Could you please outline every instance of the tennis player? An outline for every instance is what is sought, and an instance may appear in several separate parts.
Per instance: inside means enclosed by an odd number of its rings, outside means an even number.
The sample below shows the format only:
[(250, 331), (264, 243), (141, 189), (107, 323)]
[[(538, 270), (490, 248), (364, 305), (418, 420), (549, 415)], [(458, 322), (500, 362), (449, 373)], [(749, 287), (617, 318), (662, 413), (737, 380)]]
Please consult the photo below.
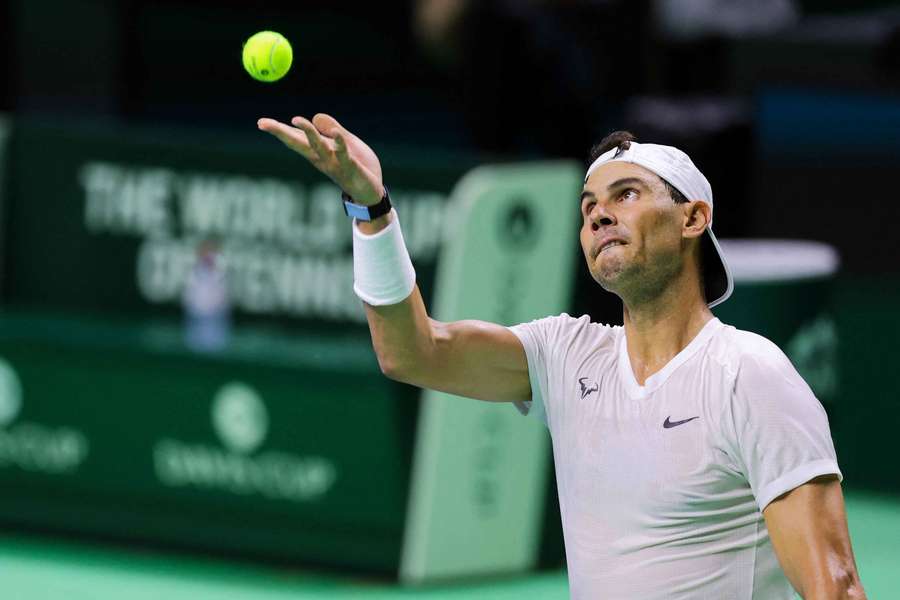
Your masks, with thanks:
[(805, 599), (865, 598), (851, 548), (836, 457), (824, 409), (780, 349), (764, 337), (723, 324), (709, 310), (731, 294), (732, 280), (712, 230), (713, 199), (709, 182), (685, 153), (673, 147), (638, 143), (626, 132), (615, 132), (595, 147), (581, 197), (581, 246), (591, 274), (600, 286), (622, 298), (625, 326), (612, 327), (561, 314), (510, 327), (478, 321), (438, 322), (428, 316), (377, 159), (373, 151), (330, 116), (319, 114), (311, 121), (296, 116), (290, 125), (262, 118), (257, 125), (299, 153), (344, 190), (345, 210), (353, 217), (354, 291), (364, 301), (374, 347), (384, 374), (399, 381), (477, 399), (512, 402), (547, 425), (551, 433), (572, 598), (583, 599), (660, 599), (775, 600), (793, 598), (793, 588)]

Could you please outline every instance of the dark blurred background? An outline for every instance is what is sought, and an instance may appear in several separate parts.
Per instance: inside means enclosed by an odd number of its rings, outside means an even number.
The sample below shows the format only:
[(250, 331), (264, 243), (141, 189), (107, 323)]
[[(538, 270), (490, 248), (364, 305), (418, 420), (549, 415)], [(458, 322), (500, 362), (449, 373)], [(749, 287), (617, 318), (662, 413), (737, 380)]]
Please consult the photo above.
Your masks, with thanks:
[[(585, 158), (591, 145), (611, 130), (628, 128), (642, 139), (682, 145), (710, 178), (718, 201), (717, 230), (725, 237), (778, 234), (826, 239), (838, 244), (846, 267), (854, 272), (879, 273), (892, 266), (896, 248), (887, 226), (897, 214), (871, 194), (855, 195), (854, 207), (867, 221), (865, 245), (829, 226), (838, 167), (892, 167), (898, 148), (896, 96), (900, 82), (900, 40), (896, 2), (872, 0), (860, 2), (772, 0), (753, 4), (705, 0), (623, 2), (614, 0), (507, 1), (425, 0), (349, 8), (312, 0), (251, 10), (238, 1), (95, 0), (36, 3), (12, 0), (3, 5), (4, 81), (0, 109), (52, 122), (77, 119), (246, 133), (262, 114), (282, 119), (324, 111), (335, 115), (376, 147), (405, 145), (423, 152), (455, 152), (487, 161), (558, 157)], [(259, 85), (239, 69), (241, 42), (252, 31), (277, 28), (293, 43), (295, 62), (290, 76), (273, 85)]]
[[(188, 231), (157, 231), (126, 220), (82, 225), (82, 197), (90, 195), (92, 173), (121, 179), (157, 175), (167, 182), (240, 173), (257, 181), (304, 182), (290, 193), (303, 200), (305, 224), (339, 222), (343, 214), (316, 221), (315, 194), (329, 194), (321, 178), (256, 129), (257, 118), (331, 113), (382, 156), (387, 184), (397, 186), (413, 220), (421, 287), (430, 296), (445, 199), (460, 176), (477, 164), (554, 159), (585, 160), (591, 146), (612, 130), (631, 129), (642, 140), (676, 145), (687, 151), (712, 183), (716, 201), (715, 228), (720, 239), (790, 238), (823, 242), (836, 249), (842, 266), (826, 292), (838, 342), (839, 386), (825, 402), (847, 484), (887, 492), (900, 492), (900, 470), (889, 464), (900, 416), (896, 341), (900, 336), (900, 204), (896, 184), (900, 160), (900, 6), (890, 1), (786, 0), (425, 0), (351, 4), (311, 0), (254, 5), (234, 0), (122, 0), (42, 1), (8, 0), (0, 5), (0, 112), (8, 128), (0, 222), (0, 280), (8, 344), (42, 335), (44, 347), (62, 335), (98, 343), (121, 336), (123, 346), (147, 337), (103, 329), (112, 323), (127, 329), (149, 323), (175, 323), (182, 317), (178, 288), (150, 287), (135, 274), (135, 260), (175, 250), (163, 244)], [(250, 292), (233, 313), (238, 325), (299, 336), (320, 335), (325, 344), (349, 345), (367, 352), (368, 336), (358, 306), (336, 311), (324, 298), (268, 305)], [(237, 240), (260, 261), (290, 259), (306, 274), (333, 267), (347, 279), (348, 236), (344, 230), (316, 246)], [(273, 85), (255, 82), (241, 69), (241, 44), (251, 33), (265, 29), (280, 31), (293, 45), (294, 63), (289, 75)], [(614, 323), (621, 319), (618, 299), (602, 292), (586, 273), (573, 239), (571, 260), (578, 266), (571, 311)], [(385, 399), (415, 391), (381, 381), (372, 360), (360, 358), (361, 367)], [(387, 420), (401, 432), (413, 427), (416, 410), (392, 408)], [(386, 436), (400, 462), (410, 461), (411, 436)], [(393, 565), (399, 544), (390, 542), (385, 553), (375, 570)], [(547, 198), (564, 210), (578, 210), (574, 197)], [(559, 544), (544, 549), (545, 564), (559, 564)], [(405, 502), (400, 493), (385, 499), (385, 512)], [(105, 360), (115, 360), (118, 346), (109, 341)], [(238, 244), (219, 231), (217, 242)], [(313, 361), (303, 368), (328, 369)]]

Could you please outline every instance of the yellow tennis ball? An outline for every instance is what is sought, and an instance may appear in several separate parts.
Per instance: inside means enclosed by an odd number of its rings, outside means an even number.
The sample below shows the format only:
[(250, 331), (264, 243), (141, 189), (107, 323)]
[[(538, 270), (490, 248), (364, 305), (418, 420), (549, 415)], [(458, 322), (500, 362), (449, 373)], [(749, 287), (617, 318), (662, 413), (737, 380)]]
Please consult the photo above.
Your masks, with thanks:
[(279, 33), (271, 31), (261, 31), (251, 36), (245, 43), (243, 47), (243, 65), (246, 71), (256, 80), (266, 82), (273, 82), (282, 78), (288, 71), (292, 63), (293, 54), (291, 46), (287, 39)]

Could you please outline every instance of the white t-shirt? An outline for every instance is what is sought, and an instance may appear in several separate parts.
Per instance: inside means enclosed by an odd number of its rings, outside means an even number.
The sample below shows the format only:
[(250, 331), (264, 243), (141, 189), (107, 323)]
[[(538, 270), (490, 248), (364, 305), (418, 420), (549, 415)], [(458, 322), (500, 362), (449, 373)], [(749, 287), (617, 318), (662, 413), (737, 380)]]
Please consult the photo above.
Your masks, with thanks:
[(793, 598), (793, 590), (776, 560), (761, 511), (776, 497), (822, 474), (840, 474), (824, 409), (777, 345), (760, 336), (711, 320), (683, 350), (641, 386), (636, 382), (627, 353), (624, 330), (564, 314), (510, 327), (525, 347), (533, 399), (518, 406), (547, 424), (552, 440), (572, 599), (655, 599), (776, 600)]

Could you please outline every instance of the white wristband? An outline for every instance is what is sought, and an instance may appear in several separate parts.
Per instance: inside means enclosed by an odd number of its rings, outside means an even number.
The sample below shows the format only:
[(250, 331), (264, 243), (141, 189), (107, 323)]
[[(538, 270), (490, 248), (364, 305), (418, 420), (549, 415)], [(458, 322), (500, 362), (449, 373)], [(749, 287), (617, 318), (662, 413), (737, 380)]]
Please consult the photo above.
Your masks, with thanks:
[(415, 272), (405, 245), (396, 211), (392, 209), (391, 214), (392, 219), (388, 226), (374, 234), (369, 235), (360, 232), (355, 218), (353, 222), (354, 293), (369, 305), (378, 306), (396, 304), (406, 299), (413, 291), (415, 284)]

